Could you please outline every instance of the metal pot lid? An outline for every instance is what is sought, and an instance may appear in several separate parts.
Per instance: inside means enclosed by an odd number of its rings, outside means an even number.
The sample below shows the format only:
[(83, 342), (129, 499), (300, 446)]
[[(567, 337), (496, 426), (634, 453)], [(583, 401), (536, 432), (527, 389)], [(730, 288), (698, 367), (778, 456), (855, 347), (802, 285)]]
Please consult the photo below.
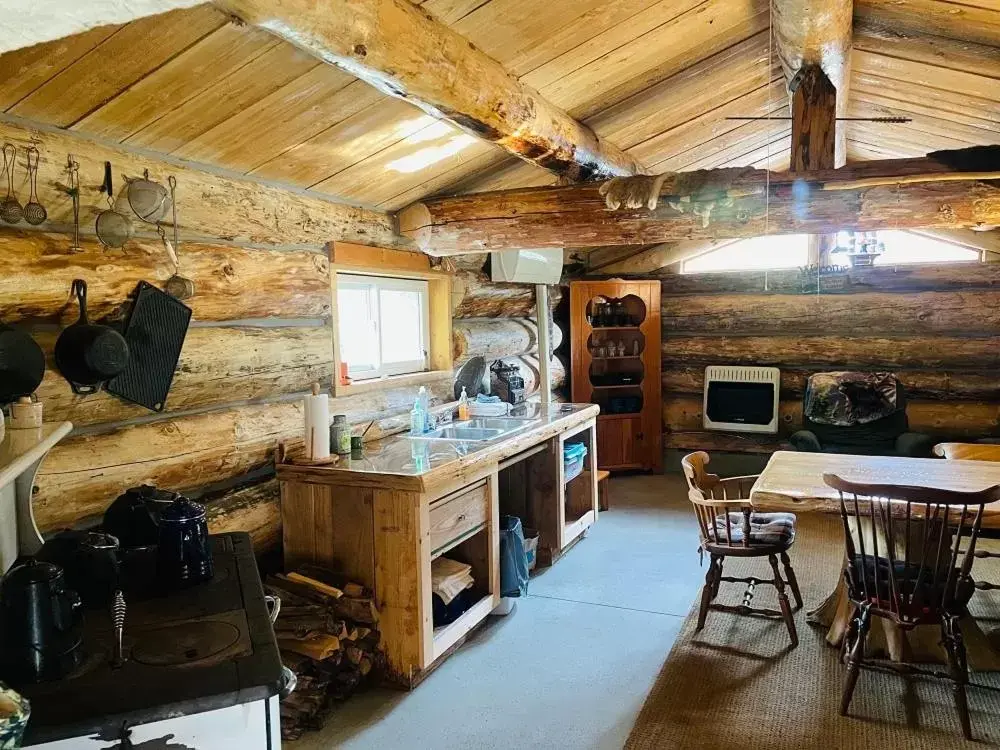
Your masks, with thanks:
[(186, 498), (180, 497), (175, 500), (160, 513), (160, 523), (176, 523), (194, 520), (203, 519), (206, 513), (204, 506)]

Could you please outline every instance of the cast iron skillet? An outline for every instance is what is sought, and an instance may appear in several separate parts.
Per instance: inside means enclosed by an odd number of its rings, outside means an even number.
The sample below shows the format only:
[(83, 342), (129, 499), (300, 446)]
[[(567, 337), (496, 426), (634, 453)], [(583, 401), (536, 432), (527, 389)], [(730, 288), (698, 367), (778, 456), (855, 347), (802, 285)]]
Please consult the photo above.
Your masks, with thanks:
[(30, 335), (0, 322), (0, 404), (13, 402), (34, 392), (41, 383), (45, 368), (45, 357), (41, 348)]
[(55, 345), (55, 361), (59, 370), (77, 394), (91, 394), (99, 391), (102, 383), (115, 377), (126, 367), (129, 357), (128, 344), (121, 334), (108, 326), (90, 323), (87, 316), (87, 286), (85, 280), (75, 279), (72, 286), (72, 293), (77, 297), (80, 307), (80, 319), (62, 331)]

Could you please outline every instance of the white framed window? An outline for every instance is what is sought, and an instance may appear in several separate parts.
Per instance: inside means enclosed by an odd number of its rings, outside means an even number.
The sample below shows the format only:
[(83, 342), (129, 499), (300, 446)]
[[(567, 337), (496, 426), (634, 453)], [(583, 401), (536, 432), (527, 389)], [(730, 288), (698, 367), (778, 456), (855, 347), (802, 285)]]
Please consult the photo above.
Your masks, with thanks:
[(347, 363), (348, 375), (353, 380), (362, 380), (427, 371), (429, 367), (429, 286), (427, 280), (361, 275), (337, 274), (338, 329), (340, 361)]
[(755, 270), (775, 270), (793, 268), (808, 265), (809, 247), (808, 235), (800, 234), (764, 236), (736, 241), (714, 250), (684, 261), (681, 267), (681, 273), (687, 274), (698, 273)]

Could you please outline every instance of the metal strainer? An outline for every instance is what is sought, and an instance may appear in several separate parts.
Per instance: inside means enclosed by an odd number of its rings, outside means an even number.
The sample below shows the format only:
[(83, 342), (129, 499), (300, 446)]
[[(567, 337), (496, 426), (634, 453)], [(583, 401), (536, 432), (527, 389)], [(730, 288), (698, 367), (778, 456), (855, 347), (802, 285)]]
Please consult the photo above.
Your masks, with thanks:
[(95, 229), (98, 239), (104, 246), (112, 248), (121, 248), (133, 237), (133, 225), (131, 219), (123, 214), (118, 212), (112, 202), (113, 191), (111, 163), (106, 161), (104, 181), (101, 187), (101, 192), (107, 192), (109, 208), (102, 211), (98, 214), (95, 225)]
[(157, 224), (165, 219), (171, 210), (171, 203), (167, 189), (161, 184), (149, 179), (149, 172), (145, 169), (143, 178), (131, 178), (123, 176), (126, 182), (115, 203), (116, 212), (134, 215), (141, 220), (153, 224)]

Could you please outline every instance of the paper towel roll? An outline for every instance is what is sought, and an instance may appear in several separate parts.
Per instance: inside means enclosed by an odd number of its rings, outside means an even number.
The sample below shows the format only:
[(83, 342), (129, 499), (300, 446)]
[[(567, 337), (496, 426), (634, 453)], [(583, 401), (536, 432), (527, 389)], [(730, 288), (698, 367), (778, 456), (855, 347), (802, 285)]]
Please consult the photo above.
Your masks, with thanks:
[(330, 433), (329, 400), (327, 394), (315, 394), (314, 388), (314, 395), (306, 396), (304, 403), (305, 454), (307, 459), (316, 460), (327, 459), (330, 455)]

